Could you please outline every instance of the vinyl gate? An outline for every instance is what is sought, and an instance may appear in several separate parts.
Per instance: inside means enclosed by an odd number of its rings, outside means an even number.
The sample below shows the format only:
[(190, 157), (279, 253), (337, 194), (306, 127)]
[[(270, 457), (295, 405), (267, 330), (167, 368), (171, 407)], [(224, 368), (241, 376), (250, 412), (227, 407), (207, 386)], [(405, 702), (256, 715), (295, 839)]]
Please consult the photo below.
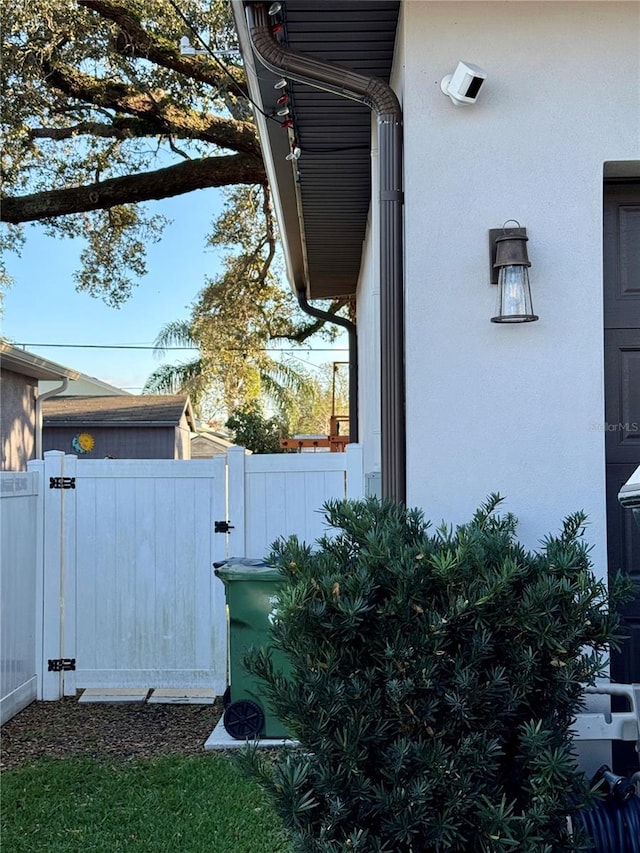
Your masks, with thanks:
[[(39, 473), (44, 497), (43, 556), (40, 583), (41, 618), (36, 618), (36, 646), (39, 660), (38, 697), (46, 700), (74, 694), (79, 688), (211, 688), (221, 694), (226, 684), (226, 623), (223, 585), (213, 574), (212, 563), (228, 556), (265, 557), (274, 538), (295, 534), (311, 543), (324, 531), (320, 508), (326, 499), (362, 495), (362, 457), (359, 445), (350, 445), (346, 453), (251, 455), (241, 448), (231, 448), (226, 456), (205, 460), (84, 460), (55, 451), (46, 453), (44, 461), (30, 463), (30, 471)], [(228, 532), (214, 533), (215, 522), (227, 522)]]
[(212, 563), (224, 556), (225, 538), (212, 535), (213, 522), (226, 516), (226, 482), (224, 458), (204, 461), (162, 460), (81, 460), (53, 452), (45, 454), (44, 471), (45, 503), (44, 534), (43, 672), (42, 698), (72, 695), (77, 688), (173, 687), (222, 689), (225, 681), (225, 623), (223, 590), (212, 572)]

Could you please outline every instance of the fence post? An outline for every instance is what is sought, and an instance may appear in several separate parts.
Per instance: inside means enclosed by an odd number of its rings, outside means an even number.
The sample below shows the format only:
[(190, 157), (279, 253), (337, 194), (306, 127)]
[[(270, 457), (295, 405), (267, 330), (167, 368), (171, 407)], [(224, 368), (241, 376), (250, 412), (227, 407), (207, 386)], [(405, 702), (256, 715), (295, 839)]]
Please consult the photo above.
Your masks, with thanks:
[(346, 445), (346, 497), (349, 499), (358, 499), (363, 497), (364, 490), (363, 454), (361, 445), (357, 443), (351, 443)]
[[(223, 685), (227, 685), (229, 680), (228, 665), (228, 637), (227, 618), (225, 606), (225, 594), (223, 582), (213, 575), (213, 566), (211, 566), (212, 622), (212, 629), (213, 648), (210, 666), (215, 673), (214, 678), (219, 678)], [(213, 457), (213, 477), (214, 481), (213, 498), (213, 505), (214, 519), (229, 520), (227, 469), (227, 459), (225, 454)], [(213, 563), (223, 560), (229, 556), (228, 545), (229, 534), (224, 535), (212, 532), (212, 553)]]
[(229, 555), (236, 557), (246, 557), (245, 516), (245, 464), (247, 451), (243, 447), (233, 446), (227, 450), (228, 480), (228, 519), (233, 526), (229, 534)]
[[(228, 510), (228, 492), (226, 459), (225, 454), (212, 457), (214, 487), (213, 494), (213, 521), (218, 520), (228, 521), (230, 517)], [(213, 532), (212, 536), (213, 546), (213, 559), (215, 563), (228, 557), (226, 545), (228, 536)]]
[[(78, 652), (76, 639), (77, 627), (76, 605), (77, 599), (76, 589), (77, 579), (76, 563), (77, 549), (77, 489), (64, 490), (64, 551), (61, 569), (63, 580), (63, 587), (61, 591), (62, 613), (61, 657), (76, 659)], [(76, 670), (63, 672), (63, 696), (74, 696), (76, 691)], [(77, 466), (78, 460), (75, 455), (65, 455), (64, 460), (64, 477), (77, 480)]]
[(42, 700), (43, 678), (43, 631), (44, 607), (44, 462), (40, 460), (32, 460), (27, 463), (27, 470), (37, 475), (37, 495), (36, 528), (35, 532), (36, 544), (35, 599), (34, 603), (35, 615), (35, 636), (36, 696), (37, 700)]
[(48, 660), (75, 657), (75, 572), (69, 570), (74, 568), (75, 558), (75, 488), (59, 488), (57, 484), (65, 485), (65, 478), (75, 477), (76, 456), (66, 456), (62, 451), (49, 451), (44, 454), (44, 466), (42, 487), (44, 498), (42, 599), (43, 603), (41, 661), (41, 698), (45, 700), (55, 700), (75, 689), (74, 678), (65, 678), (65, 671), (49, 671)]

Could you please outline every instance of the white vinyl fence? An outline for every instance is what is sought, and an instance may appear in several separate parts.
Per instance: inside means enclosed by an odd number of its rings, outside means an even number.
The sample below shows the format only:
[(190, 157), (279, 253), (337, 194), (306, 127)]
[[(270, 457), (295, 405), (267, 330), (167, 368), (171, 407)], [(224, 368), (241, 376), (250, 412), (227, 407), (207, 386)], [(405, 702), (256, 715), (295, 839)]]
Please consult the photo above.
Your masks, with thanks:
[[(30, 462), (28, 474), (2, 475), (2, 712), (9, 717), (34, 698), (55, 699), (87, 687), (113, 688), (210, 687), (221, 694), (226, 684), (226, 625), (223, 584), (213, 575), (212, 563), (227, 557), (265, 557), (276, 537), (294, 534), (310, 543), (325, 532), (320, 508), (328, 498), (361, 497), (363, 484), (361, 447), (350, 444), (345, 453), (251, 455), (241, 448), (231, 448), (227, 456), (206, 460), (84, 460), (56, 451), (46, 452), (44, 461)], [(215, 526), (229, 531), (215, 533)]]
[(267, 555), (274, 540), (282, 536), (296, 535), (310, 545), (325, 532), (325, 524), (321, 508), (329, 498), (360, 498), (363, 494), (362, 455), (360, 445), (350, 444), (344, 453), (249, 454), (242, 448), (232, 448), (227, 452), (229, 483), (229, 520), (234, 526), (229, 533), (229, 555), (261, 558)]
[(37, 603), (42, 600), (42, 589), (37, 585), (42, 576), (38, 569), (42, 562), (42, 491), (37, 473), (1, 472), (0, 477), (0, 589), (1, 615), (0, 638), (0, 725), (36, 698), (38, 662), (36, 652), (37, 625), (41, 621), (42, 609), (38, 612)]

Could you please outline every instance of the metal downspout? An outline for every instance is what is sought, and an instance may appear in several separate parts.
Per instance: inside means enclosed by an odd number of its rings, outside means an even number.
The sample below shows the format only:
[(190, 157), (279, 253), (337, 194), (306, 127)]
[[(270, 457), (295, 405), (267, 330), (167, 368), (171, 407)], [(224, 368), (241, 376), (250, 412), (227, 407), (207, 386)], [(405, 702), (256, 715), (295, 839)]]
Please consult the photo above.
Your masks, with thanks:
[(313, 317), (343, 326), (348, 331), (349, 351), (349, 438), (351, 442), (358, 442), (358, 365), (357, 342), (357, 332), (356, 325), (350, 320), (320, 309), (309, 304), (304, 290), (299, 290), (297, 294), (298, 302), (302, 310)]
[(35, 418), (36, 422), (35, 437), (35, 459), (43, 459), (42, 444), (42, 432), (43, 426), (42, 403), (47, 399), (65, 391), (69, 383), (69, 378), (63, 378), (59, 387), (51, 389), (37, 396), (35, 405)]
[(253, 49), (260, 62), (271, 71), (311, 86), (366, 104), (377, 114), (379, 151), (380, 267), (381, 375), (381, 438), (382, 496), (404, 503), (406, 499), (406, 454), (404, 366), (403, 233), (402, 142), (402, 112), (397, 96), (385, 82), (375, 77), (366, 77), (343, 67), (296, 52), (279, 44), (271, 32), (266, 8), (260, 4), (247, 8), (248, 23)]

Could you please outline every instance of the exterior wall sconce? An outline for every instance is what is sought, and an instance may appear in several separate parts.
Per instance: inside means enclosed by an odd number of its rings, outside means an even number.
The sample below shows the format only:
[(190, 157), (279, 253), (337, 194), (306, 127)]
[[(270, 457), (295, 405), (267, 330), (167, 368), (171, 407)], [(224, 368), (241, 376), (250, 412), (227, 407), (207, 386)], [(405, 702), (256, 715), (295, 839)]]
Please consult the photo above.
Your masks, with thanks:
[[(500, 229), (490, 229), (489, 234), (491, 265), (491, 284), (498, 284), (496, 315), (490, 319), (493, 323), (523, 323), (536, 321), (540, 318), (533, 311), (528, 270), (531, 265), (528, 257), (526, 243), (528, 239), (525, 229), (515, 220), (508, 220)], [(511, 222), (515, 222), (517, 227), (505, 227)]]

